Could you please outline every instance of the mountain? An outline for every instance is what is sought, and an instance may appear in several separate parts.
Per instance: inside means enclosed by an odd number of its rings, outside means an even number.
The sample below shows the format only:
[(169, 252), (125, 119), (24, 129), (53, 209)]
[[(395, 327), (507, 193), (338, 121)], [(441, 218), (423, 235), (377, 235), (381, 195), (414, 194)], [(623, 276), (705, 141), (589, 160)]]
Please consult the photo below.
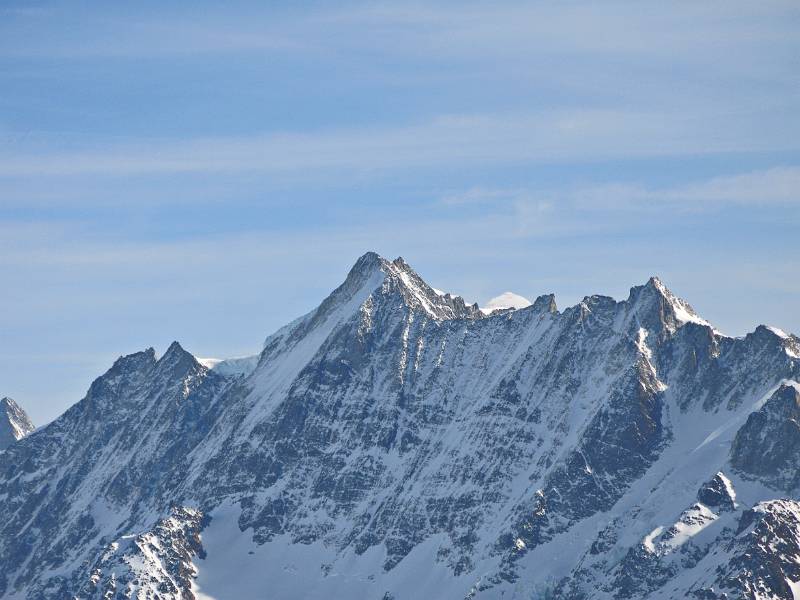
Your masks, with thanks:
[(30, 419), (23, 409), (11, 398), (5, 397), (0, 400), (0, 451), (1, 451), (34, 431), (35, 428)]
[(593, 295), (560, 312), (552, 295), (539, 296), (529, 307), (484, 313), (459, 297), (436, 292), (401, 259), (390, 261), (370, 252), (359, 259), (342, 284), (315, 309), (269, 336), (258, 359), (233, 368), (211, 369), (174, 342), (161, 358), (151, 349), (122, 357), (91, 385), (85, 397), (56, 420), (0, 454), (0, 598), (84, 599), (437, 598), (791, 598), (800, 591), (800, 504), (798, 497), (800, 338), (763, 325), (740, 339), (722, 335), (656, 278), (632, 289), (624, 301)]
[(522, 308), (526, 308), (531, 305), (531, 302), (527, 299), (512, 292), (504, 292), (504, 293), (489, 300), (483, 308), (482, 306), (482, 312), (489, 314), (495, 310), (512, 308), (517, 309)]

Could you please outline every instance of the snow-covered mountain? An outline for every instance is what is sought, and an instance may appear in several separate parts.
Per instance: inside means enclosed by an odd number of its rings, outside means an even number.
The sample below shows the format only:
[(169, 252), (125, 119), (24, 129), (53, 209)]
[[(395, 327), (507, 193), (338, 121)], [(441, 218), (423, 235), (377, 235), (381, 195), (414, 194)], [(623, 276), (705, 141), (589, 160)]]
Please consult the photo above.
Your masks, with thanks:
[(482, 312), (486, 314), (491, 314), (493, 311), (511, 308), (515, 309), (526, 308), (532, 304), (528, 299), (512, 292), (504, 292), (504, 293), (489, 300), (484, 307), (481, 307)]
[(800, 591), (800, 470), (800, 338), (763, 326), (743, 338), (724, 337), (656, 279), (633, 288), (625, 301), (594, 295), (560, 312), (551, 294), (538, 297), (529, 307), (490, 312), (429, 287), (401, 258), (390, 262), (370, 252), (359, 259), (343, 283), (314, 310), (269, 336), (256, 363), (202, 364), (176, 342), (159, 358), (152, 349), (120, 358), (65, 415), (0, 453), (0, 598), (90, 599), (434, 598), (791, 598)]
[(25, 411), (12, 399), (8, 397), (3, 397), (0, 401), (0, 451), (1, 451), (34, 431), (35, 427)]

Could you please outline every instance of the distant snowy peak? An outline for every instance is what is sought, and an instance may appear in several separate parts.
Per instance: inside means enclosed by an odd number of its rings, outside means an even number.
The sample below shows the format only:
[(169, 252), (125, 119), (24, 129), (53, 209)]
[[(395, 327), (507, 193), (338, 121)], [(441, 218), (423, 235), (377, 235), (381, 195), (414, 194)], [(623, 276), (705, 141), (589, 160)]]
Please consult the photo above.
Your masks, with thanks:
[(510, 309), (519, 309), (526, 308), (532, 304), (531, 301), (524, 297), (509, 291), (507, 291), (489, 300), (480, 310), (485, 314), (489, 314), (495, 310)]
[(254, 370), (258, 363), (259, 355), (245, 356), (225, 359), (211, 358), (204, 358), (196, 357), (196, 360), (205, 367), (223, 376), (247, 376)]
[(5, 397), (0, 400), (0, 451), (8, 447), (8, 446), (33, 432), (35, 428), (25, 411), (11, 398)]

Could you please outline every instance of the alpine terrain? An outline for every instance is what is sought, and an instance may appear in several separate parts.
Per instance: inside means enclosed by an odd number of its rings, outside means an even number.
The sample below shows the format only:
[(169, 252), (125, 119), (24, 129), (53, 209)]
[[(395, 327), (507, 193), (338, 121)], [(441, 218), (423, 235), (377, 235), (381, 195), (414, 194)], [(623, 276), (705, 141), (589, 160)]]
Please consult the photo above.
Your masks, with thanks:
[(152, 348), (120, 358), (91, 385), (85, 397), (52, 423), (35, 431), (16, 405), (5, 400), (0, 419), (0, 501), (0, 599), (268, 600), (273, 599), (453, 599), (800, 598), (800, 338), (763, 325), (741, 339), (724, 336), (654, 277), (621, 300), (595, 295), (560, 311), (552, 295), (542, 295), (531, 304), (514, 294), (509, 308), (481, 308), (429, 287), (401, 258), (391, 261), (367, 252), (319, 307), (268, 337), (259, 356), (229, 360), (198, 359), (174, 342), (160, 358)]

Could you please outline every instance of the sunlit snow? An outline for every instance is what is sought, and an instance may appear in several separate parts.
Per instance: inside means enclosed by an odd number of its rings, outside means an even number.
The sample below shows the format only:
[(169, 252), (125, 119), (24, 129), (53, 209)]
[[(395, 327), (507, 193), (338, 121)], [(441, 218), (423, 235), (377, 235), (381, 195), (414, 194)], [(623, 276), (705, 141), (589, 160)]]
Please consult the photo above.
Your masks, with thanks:
[(531, 301), (524, 297), (509, 291), (507, 291), (489, 300), (485, 305), (481, 307), (481, 311), (485, 314), (489, 314), (495, 310), (512, 308), (517, 309), (525, 308), (531, 305)]

